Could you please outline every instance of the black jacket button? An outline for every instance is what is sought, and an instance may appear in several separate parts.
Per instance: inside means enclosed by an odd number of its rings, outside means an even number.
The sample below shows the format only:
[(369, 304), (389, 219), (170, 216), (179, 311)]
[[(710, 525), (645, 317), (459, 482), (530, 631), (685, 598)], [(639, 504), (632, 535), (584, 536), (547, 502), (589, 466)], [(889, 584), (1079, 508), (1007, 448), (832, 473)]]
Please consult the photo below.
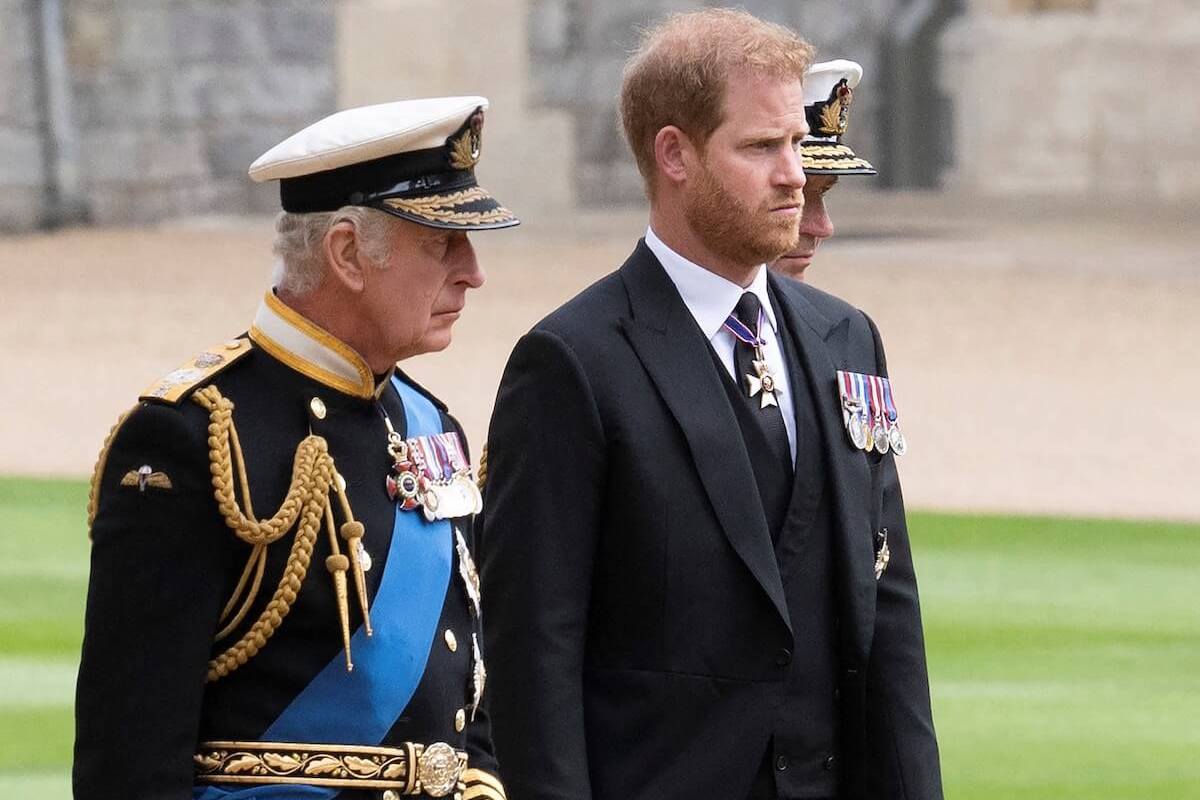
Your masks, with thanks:
[(776, 770), (781, 772), (786, 770), (788, 768), (789, 764), (787, 757), (783, 755), (779, 755), (776, 759), (775, 764)]
[(836, 762), (835, 757), (831, 755), (825, 759), (823, 766), (826, 771), (832, 771), (834, 768)]
[(776, 665), (780, 667), (788, 666), (791, 663), (792, 655), (791, 651), (786, 648), (781, 648), (778, 652), (775, 661)]

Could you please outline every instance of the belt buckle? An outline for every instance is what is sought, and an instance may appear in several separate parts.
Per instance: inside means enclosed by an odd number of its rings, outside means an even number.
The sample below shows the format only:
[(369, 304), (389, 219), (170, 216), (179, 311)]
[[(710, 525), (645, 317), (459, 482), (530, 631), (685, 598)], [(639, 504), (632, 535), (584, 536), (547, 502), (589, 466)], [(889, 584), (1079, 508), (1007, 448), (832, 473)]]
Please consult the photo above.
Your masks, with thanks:
[(419, 791), (436, 798), (449, 795), (455, 788), (463, 770), (457, 751), (451, 745), (441, 742), (437, 742), (426, 747), (418, 757), (417, 772), (419, 783)]

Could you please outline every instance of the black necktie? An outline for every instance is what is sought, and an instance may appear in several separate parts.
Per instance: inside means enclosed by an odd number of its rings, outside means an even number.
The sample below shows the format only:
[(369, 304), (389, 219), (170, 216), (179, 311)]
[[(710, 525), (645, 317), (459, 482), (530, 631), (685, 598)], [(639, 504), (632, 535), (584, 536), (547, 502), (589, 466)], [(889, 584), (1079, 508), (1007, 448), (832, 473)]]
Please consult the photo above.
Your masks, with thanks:
[[(753, 412), (754, 417), (761, 428), (772, 451), (770, 455), (773, 460), (784, 465), (788, 477), (792, 474), (792, 461), (787, 433), (781, 409), (777, 404), (762, 405), (763, 389), (751, 397), (748, 376), (760, 377), (753, 364), (756, 359), (755, 348), (735, 337), (734, 359), (736, 380), (742, 397), (746, 399)], [(744, 292), (734, 310), (734, 316), (758, 338), (761, 313), (761, 304), (753, 292)], [(785, 388), (781, 385), (777, 388), (781, 391)], [(782, 376), (772, 376), (777, 380)], [(752, 451), (751, 456), (757, 457)]]

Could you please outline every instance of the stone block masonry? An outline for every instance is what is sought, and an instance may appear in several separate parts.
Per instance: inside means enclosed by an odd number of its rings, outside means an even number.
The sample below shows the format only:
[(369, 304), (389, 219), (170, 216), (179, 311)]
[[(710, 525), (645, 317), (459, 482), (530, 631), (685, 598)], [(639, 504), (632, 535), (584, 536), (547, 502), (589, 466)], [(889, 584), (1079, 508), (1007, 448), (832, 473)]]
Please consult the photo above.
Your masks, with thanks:
[[(317, 0), (62, 0), (72, 113), (79, 148), (83, 201), (90, 221), (100, 224), (143, 224), (185, 214), (262, 213), (264, 195), (244, 177), (251, 160), (287, 134), (336, 109), (334, 4)], [(44, 162), (44, 111), (42, 107), (36, 7), (33, 0), (0, 0), (0, 198), (0, 230), (28, 230), (38, 224), (47, 190)]]

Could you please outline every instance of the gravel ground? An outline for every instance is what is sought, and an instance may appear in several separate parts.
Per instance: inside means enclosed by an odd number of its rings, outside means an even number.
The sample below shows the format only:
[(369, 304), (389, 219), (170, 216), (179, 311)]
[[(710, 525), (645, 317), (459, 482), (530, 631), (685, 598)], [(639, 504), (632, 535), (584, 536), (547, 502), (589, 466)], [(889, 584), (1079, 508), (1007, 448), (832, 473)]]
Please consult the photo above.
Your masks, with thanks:
[[(1200, 417), (1191, 404), (1200, 393), (1200, 276), (1196, 264), (1200, 241), (1192, 210), (1099, 209), (1062, 211), (1048, 204), (990, 207), (947, 196), (855, 194), (848, 189), (834, 199), (839, 231), (810, 270), (810, 281), (868, 310), (884, 332), (901, 418), (911, 447), (900, 467), (911, 507), (1200, 520), (1196, 454), (1200, 447)], [(270, 219), (202, 220), (138, 230), (85, 229), (0, 239), (0, 350), (3, 354), (0, 474), (88, 475), (105, 432), (144, 387), (200, 349), (246, 329), (270, 275)], [(638, 213), (593, 214), (529, 221), (521, 228), (474, 237), (489, 283), (471, 296), (450, 351), (413, 360), (409, 370), (444, 398), (464, 422), (477, 452), (505, 360), (516, 338), (549, 310), (621, 262), (646, 223)]]

